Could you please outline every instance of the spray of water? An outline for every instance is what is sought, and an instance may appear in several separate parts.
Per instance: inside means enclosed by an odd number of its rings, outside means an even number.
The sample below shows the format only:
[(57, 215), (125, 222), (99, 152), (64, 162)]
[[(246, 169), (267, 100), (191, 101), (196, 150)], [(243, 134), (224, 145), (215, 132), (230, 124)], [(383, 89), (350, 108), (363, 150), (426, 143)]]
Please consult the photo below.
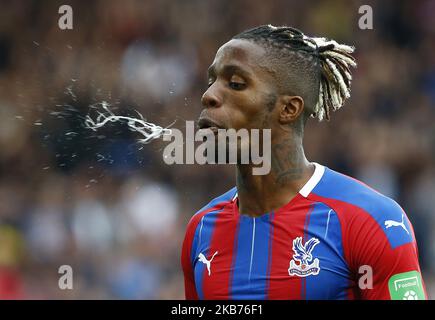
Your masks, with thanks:
[(137, 111), (139, 118), (134, 118), (126, 116), (120, 116), (116, 115), (109, 109), (109, 105), (107, 102), (103, 101), (101, 105), (105, 112), (98, 112), (98, 115), (95, 120), (88, 115), (86, 116), (85, 121), (85, 127), (92, 130), (97, 131), (97, 129), (102, 127), (109, 122), (126, 121), (131, 130), (135, 131), (143, 135), (144, 138), (137, 140), (141, 143), (146, 144), (155, 139), (157, 139), (166, 134), (170, 135), (172, 133), (171, 129), (161, 127), (149, 122), (146, 122), (142, 115)]

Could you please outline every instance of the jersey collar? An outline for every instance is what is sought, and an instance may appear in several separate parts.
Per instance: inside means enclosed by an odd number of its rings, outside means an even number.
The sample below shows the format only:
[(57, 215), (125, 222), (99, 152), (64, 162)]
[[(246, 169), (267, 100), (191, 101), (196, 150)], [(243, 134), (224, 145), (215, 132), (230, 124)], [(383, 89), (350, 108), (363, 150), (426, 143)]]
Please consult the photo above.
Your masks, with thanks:
[(299, 192), (302, 196), (306, 198), (316, 186), (319, 182), (323, 176), (325, 171), (325, 167), (317, 163), (313, 162), (315, 166), (315, 170), (312, 176), (311, 177), (302, 188)]

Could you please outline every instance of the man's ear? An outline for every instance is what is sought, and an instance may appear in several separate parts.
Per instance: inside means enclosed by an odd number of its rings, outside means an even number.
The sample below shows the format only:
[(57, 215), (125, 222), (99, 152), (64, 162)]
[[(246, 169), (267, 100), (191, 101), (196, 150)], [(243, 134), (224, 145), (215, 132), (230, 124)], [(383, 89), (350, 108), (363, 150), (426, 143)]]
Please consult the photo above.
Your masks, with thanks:
[(285, 95), (279, 97), (279, 109), (278, 107), (279, 112), (278, 119), (281, 124), (288, 124), (295, 121), (303, 112), (304, 108), (304, 101), (302, 97), (298, 96), (291, 96)]

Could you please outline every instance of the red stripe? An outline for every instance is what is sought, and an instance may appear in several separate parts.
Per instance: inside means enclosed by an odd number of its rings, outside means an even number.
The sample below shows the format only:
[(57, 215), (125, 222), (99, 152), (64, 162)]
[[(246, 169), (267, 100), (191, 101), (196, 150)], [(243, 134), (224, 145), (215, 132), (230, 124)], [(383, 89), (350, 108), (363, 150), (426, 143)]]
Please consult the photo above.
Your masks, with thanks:
[(211, 240), (207, 259), (210, 259), (215, 252), (218, 251), (211, 264), (211, 273), (210, 277), (207, 271), (204, 272), (203, 279), (203, 291), (204, 299), (223, 299), (228, 300), (230, 297), (230, 284), (231, 268), (233, 259), (234, 243), (237, 229), (238, 217), (233, 210), (234, 205), (228, 205), (224, 210), (219, 213), (216, 220)]
[(300, 277), (296, 276), (290, 276), (288, 272), (289, 265), (294, 253), (292, 249), (293, 245), (293, 240), (297, 237), (303, 237), (306, 214), (310, 211), (312, 204), (308, 201), (298, 194), (297, 196), (299, 201), (291, 201), (291, 206), (288, 205), (276, 211), (273, 222), (273, 229), (272, 257), (270, 272), (270, 277), (268, 289), (268, 299), (302, 299), (301, 294), (302, 282)]
[(191, 250), (192, 244), (197, 227), (202, 217), (208, 213), (214, 211), (219, 210), (229, 202), (223, 202), (196, 214), (192, 216), (186, 228), (186, 232), (182, 250), (184, 254), (182, 257), (182, 262), (183, 266), (191, 265), (190, 256), (191, 258)]
[(230, 269), (229, 284), (228, 282), (229, 288), (229, 295), (232, 295), (232, 285), (234, 273), (236, 259), (237, 253), (237, 249), (239, 237), (240, 221), (240, 215), (238, 212), (238, 207), (236, 212), (235, 210), (235, 212), (237, 216), (237, 224), (235, 232), (235, 237), (233, 243), (233, 249), (232, 260)]
[(349, 300), (353, 300), (357, 299), (357, 296), (355, 290), (354, 291), (355, 285), (353, 281), (350, 281), (349, 286), (349, 288), (347, 290), (347, 299)]
[(182, 246), (181, 263), (184, 274), (185, 293), (186, 299), (191, 299), (198, 300), (198, 297), (194, 283), (194, 279), (193, 270), (191, 262), (191, 252), (192, 244), (197, 227), (202, 217), (208, 213), (221, 208), (229, 202), (222, 202), (210, 208), (196, 214), (191, 218), (187, 226), (184, 240)]
[[(306, 216), (304, 228), (303, 242), (305, 243), (308, 240), (307, 235), (308, 227), (310, 222), (311, 214), (314, 208), (314, 207), (312, 204)], [(301, 280), (302, 284), (301, 293), (301, 299), (306, 300), (306, 278), (302, 278)]]

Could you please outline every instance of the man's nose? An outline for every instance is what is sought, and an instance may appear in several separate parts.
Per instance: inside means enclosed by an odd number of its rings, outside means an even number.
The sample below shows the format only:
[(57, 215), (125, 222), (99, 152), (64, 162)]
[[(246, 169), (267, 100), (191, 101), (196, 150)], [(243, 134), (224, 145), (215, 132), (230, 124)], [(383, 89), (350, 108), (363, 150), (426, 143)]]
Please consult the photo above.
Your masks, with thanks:
[(201, 99), (201, 103), (204, 108), (216, 108), (220, 106), (221, 104), (221, 99), (216, 95), (216, 91), (214, 90), (212, 90), (213, 84), (212, 86), (208, 88), (208, 89), (203, 95)]

